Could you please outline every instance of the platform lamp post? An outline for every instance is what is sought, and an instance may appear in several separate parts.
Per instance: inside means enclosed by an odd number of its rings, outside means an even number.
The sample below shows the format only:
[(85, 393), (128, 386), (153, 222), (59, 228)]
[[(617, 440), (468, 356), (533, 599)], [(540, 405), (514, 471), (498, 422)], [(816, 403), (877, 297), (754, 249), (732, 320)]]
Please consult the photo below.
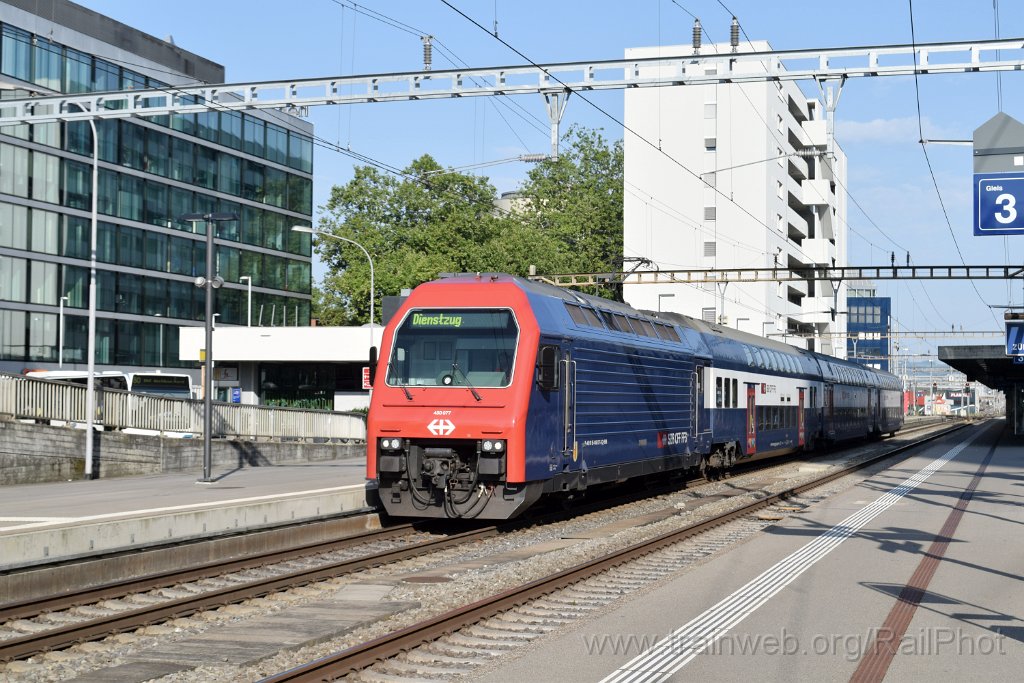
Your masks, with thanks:
[(351, 239), (330, 233), (317, 231), (308, 226), (294, 226), (290, 229), (295, 232), (306, 233), (320, 237), (328, 237), (352, 244), (359, 248), (364, 254), (369, 262), (370, 274), (369, 328), (370, 332), (370, 347), (372, 348), (374, 344), (373, 323), (374, 325), (374, 304), (375, 300), (374, 287), (374, 268), (373, 261), (368, 252), (362, 245)]
[(220, 287), (224, 280), (215, 274), (214, 263), (214, 235), (217, 222), (238, 220), (237, 215), (232, 213), (214, 213), (202, 214), (197, 213), (180, 216), (180, 220), (193, 223), (204, 222), (206, 227), (206, 276), (195, 277), (194, 285), (205, 288), (205, 309), (204, 322), (205, 332), (203, 396), (204, 402), (203, 476), (198, 483), (211, 483), (212, 456), (211, 451), (212, 421), (212, 411), (213, 333), (213, 290)]
[[(88, 480), (93, 478), (94, 426), (96, 409), (95, 382), (97, 270), (98, 220), (98, 176), (99, 142), (94, 116), (90, 116), (87, 120), (91, 129), (92, 139), (91, 218), (90, 259), (90, 273), (88, 295), (87, 362), (86, 393), (86, 427), (83, 477)], [(82, 104), (70, 101), (84, 113), (89, 112)]]
[(245, 280), (247, 283), (247, 326), (251, 328), (252, 299), (252, 280), (251, 276), (240, 276), (239, 281)]

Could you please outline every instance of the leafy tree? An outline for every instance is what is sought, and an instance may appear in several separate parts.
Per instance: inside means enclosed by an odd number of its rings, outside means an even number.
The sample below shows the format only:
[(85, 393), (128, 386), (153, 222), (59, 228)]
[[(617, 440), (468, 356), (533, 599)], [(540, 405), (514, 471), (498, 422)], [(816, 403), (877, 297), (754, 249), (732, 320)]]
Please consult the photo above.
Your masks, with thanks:
[(547, 160), (531, 170), (521, 192), (527, 204), (524, 218), (564, 244), (564, 250), (569, 260), (569, 272), (593, 272), (621, 270), (623, 247), (623, 149), (621, 140), (609, 146), (600, 132), (573, 125), (563, 138), (563, 148), (556, 160)]
[[(354, 178), (343, 186), (335, 186), (320, 221), (320, 230), (358, 242), (373, 256), (377, 311), (383, 295), (395, 295), (445, 272), (497, 271), (525, 275), (532, 264), (542, 273), (605, 271), (618, 269), (622, 251), (622, 143), (609, 147), (598, 133), (573, 127), (566, 136), (566, 151), (556, 160), (546, 161), (532, 169), (522, 191), (525, 202), (509, 213), (500, 213), (493, 208), (497, 193), (486, 177), (471, 176), (446, 170), (427, 154), (416, 160), (399, 176), (385, 174), (373, 167), (356, 167)], [(328, 237), (319, 239), (316, 248), (328, 270), (321, 287), (314, 288), (313, 315), (329, 326), (366, 323), (369, 310), (369, 263), (360, 249), (343, 241)]]

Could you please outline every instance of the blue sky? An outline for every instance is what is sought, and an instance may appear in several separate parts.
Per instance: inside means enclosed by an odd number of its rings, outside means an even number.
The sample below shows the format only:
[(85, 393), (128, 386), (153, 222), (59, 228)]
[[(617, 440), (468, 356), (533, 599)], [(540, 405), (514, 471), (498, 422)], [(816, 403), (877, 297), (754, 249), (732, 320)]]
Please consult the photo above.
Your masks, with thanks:
[[(171, 4), (131, 0), (79, 0), (80, 4), (176, 44), (225, 65), (229, 82), (410, 71), (422, 68), (420, 33), (431, 33), (449, 53), (471, 66), (516, 65), (524, 60), (438, 0), (365, 1), (358, 7), (384, 14), (404, 26), (399, 29), (353, 11), (351, 0), (294, 0), (288, 4), (240, 0), (176, 0)], [(850, 204), (850, 265), (888, 265), (891, 250), (902, 263), (907, 249), (916, 265), (961, 264), (957, 246), (968, 265), (1023, 263), (1024, 237), (972, 237), (971, 221), (971, 147), (929, 145), (928, 150), (952, 230), (948, 227), (919, 143), (917, 107), (913, 77), (853, 79), (846, 84), (837, 111), (836, 137), (848, 155), (849, 191), (869, 217)], [(910, 43), (909, 2), (897, 0), (828, 1), (698, 0), (638, 0), (634, 2), (503, 0), (449, 0), (489, 29), (496, 19), (499, 36), (537, 63), (621, 58), (626, 47), (689, 43), (694, 15), (699, 16), (711, 40), (726, 41), (731, 14), (736, 14), (751, 40), (766, 39), (778, 50)], [(454, 168), (548, 149), (548, 135), (543, 99), (538, 95), (523, 95), (511, 110), (484, 98), (317, 108), (310, 113), (319, 137), (401, 168), (425, 152)], [(879, 283), (880, 294), (893, 296), (896, 322), (903, 330), (1002, 329), (1001, 312), (989, 306), (1024, 302), (1024, 283), (977, 282), (978, 294), (967, 281)], [(919, 80), (921, 121), (926, 138), (970, 140), (976, 127), (999, 111), (995, 74), (921, 76)], [(993, 0), (918, 0), (912, 4), (917, 42), (988, 40), (997, 35)], [(332, 186), (349, 180), (354, 162), (343, 154), (315, 148), (315, 204), (323, 204)], [(619, 125), (574, 96), (569, 102), (562, 129), (573, 123), (602, 128), (610, 140), (623, 137)], [(1002, 110), (1024, 121), (1024, 73), (1002, 75)], [(1024, 37), (1024, 3), (998, 0), (1000, 37)], [(501, 192), (514, 189), (528, 168), (515, 162), (481, 170)], [(915, 353), (926, 353), (940, 344), (1001, 344), (1001, 340), (951, 340), (907, 341)], [(622, 115), (622, 92), (612, 91), (587, 96), (618, 118)], [(434, 68), (448, 68), (452, 64), (435, 48)], [(803, 85), (806, 93), (818, 92), (813, 84)]]

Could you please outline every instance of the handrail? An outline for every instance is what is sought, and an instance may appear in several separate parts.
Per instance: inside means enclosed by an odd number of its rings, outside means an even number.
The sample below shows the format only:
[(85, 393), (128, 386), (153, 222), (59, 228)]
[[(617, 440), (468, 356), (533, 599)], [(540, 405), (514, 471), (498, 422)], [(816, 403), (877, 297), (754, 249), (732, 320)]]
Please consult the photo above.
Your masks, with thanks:
[[(363, 413), (312, 410), (213, 402), (212, 437), (224, 438), (317, 440), (322, 441), (366, 441), (366, 421)], [(202, 401), (161, 397), (97, 387), (95, 424), (107, 429), (129, 430), (167, 436), (202, 436), (204, 423)], [(72, 426), (84, 426), (86, 419), (86, 387), (81, 385), (0, 372), (0, 416)]]

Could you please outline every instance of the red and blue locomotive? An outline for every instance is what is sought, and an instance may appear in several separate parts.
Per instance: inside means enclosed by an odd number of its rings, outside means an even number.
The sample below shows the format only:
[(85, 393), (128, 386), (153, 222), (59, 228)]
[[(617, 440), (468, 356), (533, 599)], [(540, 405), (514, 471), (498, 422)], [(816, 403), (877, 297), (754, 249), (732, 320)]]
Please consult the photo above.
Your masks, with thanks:
[(568, 495), (635, 477), (698, 469), (710, 478), (740, 462), (815, 448), (817, 444), (896, 432), (903, 424), (901, 383), (890, 374), (676, 314), (643, 312), (616, 302), (502, 274), (448, 276), (416, 287), (386, 327), (374, 379), (368, 423), (367, 477), (377, 481), (382, 504), (391, 516), (507, 519), (516, 516), (546, 495)]

